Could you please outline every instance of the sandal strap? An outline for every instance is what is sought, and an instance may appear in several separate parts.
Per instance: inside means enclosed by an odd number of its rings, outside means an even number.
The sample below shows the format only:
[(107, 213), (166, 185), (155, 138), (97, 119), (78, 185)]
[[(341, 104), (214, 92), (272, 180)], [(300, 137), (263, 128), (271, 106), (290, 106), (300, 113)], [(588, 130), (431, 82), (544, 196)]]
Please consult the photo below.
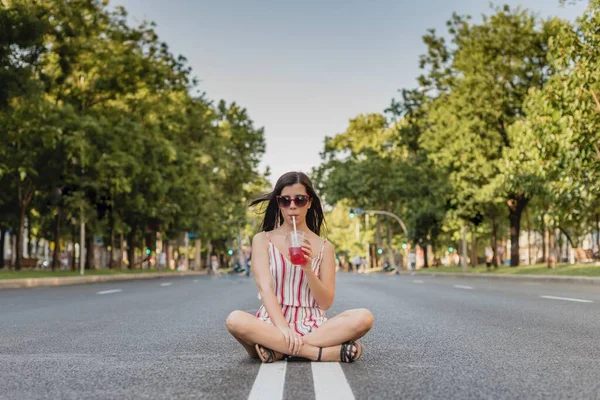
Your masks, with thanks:
[(267, 353), (267, 356), (263, 362), (264, 363), (273, 363), (274, 361), (275, 356), (273, 350), (272, 350), (261, 345), (258, 345), (260, 349)]
[(321, 361), (322, 351), (323, 350), (322, 347), (319, 347), (319, 351), (317, 361), (319, 362)]
[(341, 345), (340, 352), (340, 358), (341, 362), (348, 363), (352, 363), (356, 360), (352, 357), (352, 349), (356, 347), (354, 343), (355, 342), (346, 342)]

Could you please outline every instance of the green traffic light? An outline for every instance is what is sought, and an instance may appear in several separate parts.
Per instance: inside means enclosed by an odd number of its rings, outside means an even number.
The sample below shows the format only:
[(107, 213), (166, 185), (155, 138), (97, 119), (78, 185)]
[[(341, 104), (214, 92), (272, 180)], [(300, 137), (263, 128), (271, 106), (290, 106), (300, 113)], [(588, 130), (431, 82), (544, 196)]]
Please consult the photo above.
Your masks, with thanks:
[(147, 255), (150, 255), (151, 253), (151, 251), (148, 247), (145, 252), (146, 252)]
[(454, 251), (452, 250), (454, 250), (452, 246), (450, 246), (449, 245), (448, 250), (450, 253)]
[(379, 248), (377, 251), (377, 253), (381, 255), (383, 253), (383, 249)]
[(354, 218), (355, 216), (354, 210), (352, 209), (351, 208), (349, 214), (350, 218)]
[(233, 255), (234, 251), (233, 253), (233, 250), (229, 249), (228, 251), (228, 255), (231, 255), (229, 256)]
[(403, 243), (402, 246), (403, 249), (407, 249), (407, 243)]

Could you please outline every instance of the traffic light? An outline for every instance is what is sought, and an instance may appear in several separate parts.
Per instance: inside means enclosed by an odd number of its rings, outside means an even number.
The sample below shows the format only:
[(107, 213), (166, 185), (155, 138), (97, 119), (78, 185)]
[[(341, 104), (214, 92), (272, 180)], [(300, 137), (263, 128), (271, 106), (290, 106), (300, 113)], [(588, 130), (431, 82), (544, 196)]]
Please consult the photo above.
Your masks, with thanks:
[(145, 255), (149, 255), (151, 254), (151, 250), (150, 248), (146, 248), (145, 253), (147, 254)]
[(448, 250), (451, 254), (452, 253), (454, 249), (451, 245), (450, 247), (449, 245)]
[(230, 256), (234, 254), (232, 253), (234, 253), (232, 249), (229, 249), (227, 252), (229, 256), (230, 254)]
[(402, 246), (402, 247), (404, 250), (407, 249), (408, 245), (407, 247), (407, 243), (403, 243)]
[(353, 209), (350, 209), (350, 210), (349, 214), (350, 218), (354, 218), (355, 217), (355, 213)]
[(377, 252), (379, 255), (383, 254), (383, 249), (379, 248), (378, 248)]

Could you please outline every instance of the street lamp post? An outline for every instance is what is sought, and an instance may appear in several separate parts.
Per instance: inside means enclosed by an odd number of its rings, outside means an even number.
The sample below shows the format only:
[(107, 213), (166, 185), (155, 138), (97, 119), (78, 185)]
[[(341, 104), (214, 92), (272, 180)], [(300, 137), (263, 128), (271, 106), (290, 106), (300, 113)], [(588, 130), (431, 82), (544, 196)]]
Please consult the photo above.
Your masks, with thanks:
[[(387, 211), (379, 210), (370, 210), (354, 209), (350, 209), (350, 216), (359, 215), (363, 213), (368, 214), (385, 215), (394, 218), (400, 225), (406, 237), (408, 238), (408, 232), (406, 226), (402, 220), (395, 214)], [(399, 268), (396, 269), (396, 274), (399, 274)], [(410, 253), (410, 244), (407, 251)]]

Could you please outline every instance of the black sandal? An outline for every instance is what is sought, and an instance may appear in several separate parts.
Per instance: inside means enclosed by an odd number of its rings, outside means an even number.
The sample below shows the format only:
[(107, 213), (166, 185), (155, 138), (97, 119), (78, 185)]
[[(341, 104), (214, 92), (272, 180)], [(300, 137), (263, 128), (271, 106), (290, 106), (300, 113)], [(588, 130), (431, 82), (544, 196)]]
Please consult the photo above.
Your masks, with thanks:
[[(264, 363), (273, 363), (275, 360), (275, 356), (274, 351), (261, 345), (257, 344), (256, 343), (255, 348), (255, 349), (257, 353), (260, 360)], [(267, 353), (267, 356), (264, 360), (261, 356), (262, 352), (263, 351)]]
[[(356, 361), (361, 358), (362, 352), (362, 346), (360, 343), (352, 341), (354, 342), (346, 342), (341, 345), (340, 354), (340, 362), (348, 363), (352, 363)], [(353, 348), (356, 348), (354, 357), (352, 357), (352, 352)]]

